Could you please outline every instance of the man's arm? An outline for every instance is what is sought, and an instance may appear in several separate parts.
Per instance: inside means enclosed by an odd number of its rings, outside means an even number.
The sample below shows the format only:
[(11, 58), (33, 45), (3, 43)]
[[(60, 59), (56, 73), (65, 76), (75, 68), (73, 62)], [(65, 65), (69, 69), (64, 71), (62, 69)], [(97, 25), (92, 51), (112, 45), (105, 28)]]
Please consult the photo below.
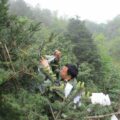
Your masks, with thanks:
[(56, 77), (56, 76), (52, 71), (48, 62), (46, 59), (42, 58), (40, 61), (40, 68), (45, 75), (48, 76), (49, 79), (53, 82), (58, 79)]

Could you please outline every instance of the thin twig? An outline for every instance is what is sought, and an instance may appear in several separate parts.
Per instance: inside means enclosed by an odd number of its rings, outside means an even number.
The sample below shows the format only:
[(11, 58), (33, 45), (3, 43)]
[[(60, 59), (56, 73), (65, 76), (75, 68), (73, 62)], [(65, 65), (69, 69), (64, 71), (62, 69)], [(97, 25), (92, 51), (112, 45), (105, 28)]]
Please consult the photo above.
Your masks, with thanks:
[(57, 120), (60, 115), (62, 111), (63, 110), (60, 110), (57, 115), (55, 119)]
[[(2, 48), (2, 49), (5, 61), (8, 62), (7, 60), (6, 54), (4, 49), (6, 48), (4, 46), (1, 42)], [(7, 62), (7, 66), (9, 69), (9, 66)]]
[(51, 112), (54, 119), (55, 120), (57, 120), (55, 117), (52, 107), (50, 104), (51, 103), (48, 103), (50, 107)]
[[(59, 110), (58, 114), (56, 116), (56, 120), (57, 120), (60, 115), (62, 111), (62, 110), (63, 109)], [(63, 102), (64, 103), (66, 99), (64, 99)], [(64, 107), (63, 105), (62, 109)]]
[(12, 63), (11, 57), (9, 53), (9, 51), (5, 43), (4, 45), (5, 49), (7, 53), (9, 60), (11, 64), (12, 69), (15, 73), (15, 69)]
[(116, 112), (108, 114), (95, 116), (90, 116), (84, 118), (88, 119), (97, 119), (107, 117), (114, 115), (119, 115), (120, 114), (120, 110), (119, 112)]
[(29, 111), (34, 114), (40, 118), (42, 118), (39, 114), (32, 111)]

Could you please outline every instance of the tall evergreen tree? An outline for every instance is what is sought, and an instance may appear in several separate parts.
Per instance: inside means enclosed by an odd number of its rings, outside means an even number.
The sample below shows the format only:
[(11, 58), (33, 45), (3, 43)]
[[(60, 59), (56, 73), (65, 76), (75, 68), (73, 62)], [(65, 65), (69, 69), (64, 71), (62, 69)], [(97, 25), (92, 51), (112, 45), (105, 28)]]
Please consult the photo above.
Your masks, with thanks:
[(96, 46), (92, 38), (92, 36), (87, 29), (84, 24), (85, 23), (81, 21), (77, 18), (75, 19), (71, 19), (69, 20), (68, 29), (68, 36), (70, 40), (71, 40), (74, 45), (73, 51), (78, 61), (78, 65), (82, 64), (83, 63), (88, 63), (90, 65), (91, 71), (93, 75), (90, 79), (97, 80), (99, 80), (101, 75), (100, 76), (101, 68), (101, 63)]

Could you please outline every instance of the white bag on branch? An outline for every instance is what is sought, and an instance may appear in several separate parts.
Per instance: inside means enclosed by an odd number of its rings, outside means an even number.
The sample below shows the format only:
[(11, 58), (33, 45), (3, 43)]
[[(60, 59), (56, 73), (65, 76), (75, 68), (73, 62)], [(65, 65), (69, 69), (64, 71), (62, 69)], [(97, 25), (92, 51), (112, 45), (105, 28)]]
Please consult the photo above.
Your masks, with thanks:
[(112, 115), (111, 120), (118, 120), (118, 118), (114, 115)]
[(48, 61), (48, 63), (52, 62), (55, 58), (55, 56), (51, 55), (46, 55), (45, 57)]
[(109, 95), (106, 95), (102, 93), (92, 93), (92, 96), (90, 97), (92, 104), (99, 104), (104, 106), (108, 106), (111, 105), (111, 101), (110, 100)]

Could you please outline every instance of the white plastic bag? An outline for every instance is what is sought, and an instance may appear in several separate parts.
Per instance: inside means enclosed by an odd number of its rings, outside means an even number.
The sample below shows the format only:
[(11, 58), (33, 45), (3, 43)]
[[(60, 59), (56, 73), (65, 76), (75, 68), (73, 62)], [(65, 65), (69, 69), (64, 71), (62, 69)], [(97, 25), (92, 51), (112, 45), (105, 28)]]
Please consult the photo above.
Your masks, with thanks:
[(75, 97), (73, 103), (75, 103), (76, 104), (80, 102), (80, 100), (81, 96), (79, 95)]
[(99, 104), (104, 106), (109, 105), (107, 106), (111, 105), (111, 101), (110, 100), (109, 95), (106, 95), (102, 93), (92, 93), (92, 96), (90, 97), (92, 104)]
[(55, 56), (51, 55), (46, 55), (45, 57), (48, 61), (48, 63), (52, 62), (55, 58)]
[(73, 87), (70, 83), (67, 83), (65, 87), (64, 93), (66, 98), (67, 98), (71, 91)]
[(118, 118), (114, 115), (112, 115), (111, 120), (118, 120)]

